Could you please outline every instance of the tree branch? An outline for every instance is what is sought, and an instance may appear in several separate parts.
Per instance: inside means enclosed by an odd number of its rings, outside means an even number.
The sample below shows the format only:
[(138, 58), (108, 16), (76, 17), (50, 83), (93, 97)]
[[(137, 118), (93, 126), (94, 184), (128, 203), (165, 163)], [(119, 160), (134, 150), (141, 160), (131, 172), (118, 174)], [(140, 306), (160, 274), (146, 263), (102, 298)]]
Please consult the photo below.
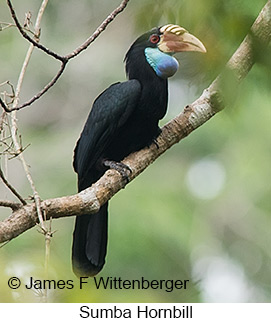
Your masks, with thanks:
[(9, 7), (11, 14), (16, 26), (23, 37), (29, 41), (33, 46), (38, 48), (50, 56), (62, 62), (60, 69), (54, 77), (41, 91), (36, 94), (30, 99), (24, 103), (10, 109), (0, 97), (0, 104), (5, 111), (9, 113), (9, 112), (22, 109), (27, 106), (31, 105), (33, 103), (46, 93), (57, 81), (63, 73), (68, 62), (70, 60), (80, 54), (84, 50), (88, 48), (90, 44), (94, 42), (106, 28), (116, 17), (119, 14), (125, 9), (129, 1), (130, 0), (123, 0), (119, 6), (114, 10), (112, 12), (102, 23), (87, 40), (72, 52), (64, 56), (62, 56), (40, 44), (38, 39), (34, 35), (34, 39), (30, 37), (21, 25), (17, 17), (16, 13), (12, 4), (10, 0), (6, 0)]
[(38, 48), (43, 51), (50, 56), (51, 56), (58, 60), (62, 61), (62, 62), (66, 60), (66, 58), (62, 56), (47, 48), (41, 44), (36, 40), (35, 40), (29, 36), (21, 25), (18, 19), (14, 8), (10, 0), (7, 0), (7, 3), (11, 13), (11, 15), (14, 21), (16, 26), (23, 37), (29, 41), (32, 45)]
[(22, 204), (22, 205), (26, 205), (27, 204), (25, 200), (23, 198), (16, 190), (8, 181), (5, 177), (3, 172), (1, 168), (0, 169), (0, 178), (1, 178), (3, 182), (12, 193), (19, 199)]
[[(137, 152), (133, 153), (122, 161), (133, 171), (129, 179), (132, 180), (136, 177), (170, 147), (177, 143), (207, 121), (224, 107), (224, 103), (221, 99), (222, 90), (219, 85), (223, 76), (223, 72), (203, 93), (196, 101), (186, 107), (183, 112), (168, 123), (162, 128), (162, 132), (157, 139), (158, 147), (154, 144)], [(58, 218), (68, 216), (96, 213), (102, 205), (116, 194), (120, 190), (125, 187), (125, 183), (119, 173), (113, 170), (108, 170), (98, 181), (89, 188), (75, 195), (45, 200), (41, 205), (42, 209), (46, 211), (46, 218)], [(253, 46), (255, 38), (266, 46), (271, 41), (271, 0), (269, 0), (259, 15), (252, 27), (250, 35), (248, 35), (226, 65), (235, 75), (237, 80), (240, 81), (245, 77), (254, 63)], [(38, 220), (34, 204), (29, 204), (16, 211), (8, 218), (0, 223), (0, 242), (4, 242), (13, 238), (32, 227), (36, 224)]]
[[(36, 94), (30, 99), (24, 103), (18, 106), (11, 108), (13, 109), (8, 109), (8, 112), (11, 112), (17, 110), (17, 111), (23, 109), (23, 108), (31, 105), (32, 104), (47, 92), (50, 88), (54, 86), (55, 82), (56, 83), (63, 73), (66, 67), (67, 63), (68, 62), (62, 62), (61, 66), (59, 70), (55, 76), (53, 78), (41, 91)], [(6, 108), (4, 106), (5, 111), (7, 112)], [(2, 104), (0, 100), (0, 102), (1, 106)], [(0, 99), (1, 100), (1, 97)]]
[[(30, 173), (29, 167), (27, 164), (22, 151), (21, 145), (18, 140), (17, 133), (18, 129), (17, 124), (16, 112), (18, 104), (20, 94), (22, 86), (26, 71), (32, 55), (35, 45), (31, 42), (27, 51), (21, 70), (16, 87), (14, 100), (13, 105), (13, 110), (11, 114), (11, 136), (15, 151), (19, 158), (21, 162), (28, 181), (31, 187), (39, 221), (40, 224), (43, 230), (46, 231), (44, 224), (43, 216), (41, 208), (41, 200), (34, 184), (34, 182)], [(40, 36), (40, 26), (41, 20), (48, 2), (48, 0), (43, 0), (40, 7), (36, 20), (34, 28), (34, 34), (35, 42), (39, 44)], [(16, 17), (15, 13), (14, 11), (15, 19)], [(11, 2), (8, 0), (9, 4)]]
[(22, 205), (19, 203), (18, 203), (11, 201), (4, 200), (0, 200), (0, 206), (3, 207), (11, 208), (14, 211), (18, 210)]
[(119, 6), (109, 15), (95, 31), (85, 42), (71, 53), (65, 56), (68, 60), (72, 59), (73, 58), (79, 54), (84, 50), (88, 48), (89, 45), (97, 39), (97, 38), (115, 18), (115, 17), (123, 11), (126, 7), (129, 1), (130, 0), (123, 0)]

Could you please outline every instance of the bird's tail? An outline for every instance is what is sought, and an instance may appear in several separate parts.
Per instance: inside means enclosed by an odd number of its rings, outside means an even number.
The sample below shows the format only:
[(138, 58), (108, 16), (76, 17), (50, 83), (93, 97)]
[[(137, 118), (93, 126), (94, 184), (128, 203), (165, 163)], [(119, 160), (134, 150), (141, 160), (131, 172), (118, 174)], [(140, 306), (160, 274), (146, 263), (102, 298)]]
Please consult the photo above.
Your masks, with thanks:
[(108, 202), (100, 208), (100, 210), (95, 214), (78, 216), (76, 218), (75, 227), (73, 235), (72, 260), (73, 272), (79, 277), (88, 276), (95, 276), (104, 267), (107, 245), (108, 216)]

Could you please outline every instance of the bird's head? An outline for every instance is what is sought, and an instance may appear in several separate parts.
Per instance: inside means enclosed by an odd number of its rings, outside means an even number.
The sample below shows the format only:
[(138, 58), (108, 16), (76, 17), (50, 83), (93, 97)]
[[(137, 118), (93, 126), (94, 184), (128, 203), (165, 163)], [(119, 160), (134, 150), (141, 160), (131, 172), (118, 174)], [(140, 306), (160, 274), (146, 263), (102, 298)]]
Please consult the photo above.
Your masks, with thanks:
[(150, 30), (138, 38), (131, 47), (126, 56), (126, 61), (129, 53), (133, 48), (134, 51), (143, 50), (147, 61), (158, 76), (164, 79), (174, 75), (178, 69), (179, 63), (172, 55), (179, 52), (200, 52), (205, 53), (206, 49), (201, 41), (182, 27), (172, 24), (168, 24), (161, 27)]

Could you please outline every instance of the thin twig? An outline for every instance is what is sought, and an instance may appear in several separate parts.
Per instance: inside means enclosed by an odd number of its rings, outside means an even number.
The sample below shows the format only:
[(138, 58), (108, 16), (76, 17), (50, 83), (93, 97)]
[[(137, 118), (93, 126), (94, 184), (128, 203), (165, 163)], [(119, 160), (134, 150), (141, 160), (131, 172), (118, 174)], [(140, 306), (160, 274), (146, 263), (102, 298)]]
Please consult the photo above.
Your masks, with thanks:
[[(2, 83), (1, 82), (0, 87), (1, 87), (5, 85), (8, 85), (11, 89), (12, 94), (11, 92), (11, 94), (7, 94), (6, 91), (4, 93), (3, 91), (4, 99), (3, 101), (0, 96), (0, 105), (4, 108), (5, 112), (11, 112), (11, 111), (8, 107), (8, 105), (12, 104), (14, 101), (15, 95), (15, 91), (13, 85), (9, 82), (11, 81), (6, 81)], [(6, 105), (5, 101), (6, 103), (6, 97), (7, 95), (10, 99), (11, 97), (11, 102), (7, 103)]]
[[(13, 27), (17, 28), (16, 24), (3, 22), (0, 22), (0, 26), (0, 31), (3, 31), (9, 28)], [(23, 30), (31, 33), (34, 35), (35, 35), (35, 33), (27, 27), (22, 27)], [(2, 25), (4, 25), (4, 27), (1, 26)]]
[[(47, 92), (57, 81), (63, 73), (65, 68), (67, 64), (67, 62), (62, 62), (61, 66), (59, 70), (52, 80), (39, 92), (32, 97), (32, 98), (21, 105), (13, 108), (7, 111), (4, 107), (4, 109), (8, 112), (16, 110), (20, 110), (25, 107), (29, 106), (32, 104)], [(1, 102), (0, 102), (2, 106), (3, 106)]]
[(50, 257), (50, 246), (52, 235), (52, 218), (50, 218), (49, 224), (49, 228), (45, 234), (45, 266), (44, 271), (45, 269), (45, 278), (48, 278), (49, 261)]
[[(12, 139), (14, 146), (16, 152), (19, 153), (19, 157), (25, 172), (27, 178), (32, 190), (35, 203), (40, 224), (44, 231), (46, 231), (41, 206), (41, 200), (37, 191), (28, 166), (23, 156), (21, 146), (18, 140), (17, 135), (17, 127), (16, 112), (17, 108), (22, 85), (26, 70), (30, 60), (35, 45), (31, 42), (26, 55), (18, 80), (15, 92), (15, 99), (13, 105), (13, 111), (11, 115), (11, 133)], [(43, 0), (42, 4), (38, 13), (35, 25), (35, 34), (36, 44), (39, 40), (40, 30), (40, 25), (41, 19), (48, 1), (49, 0)], [(8, 1), (11, 6), (10, 8), (12, 12), (14, 18), (18, 21), (15, 13), (9, 0)]]
[(28, 40), (34, 46), (40, 49), (49, 55), (61, 61), (62, 62), (61, 66), (59, 70), (52, 80), (39, 92), (30, 99), (24, 103), (20, 105), (17, 104), (16, 106), (10, 109), (0, 97), (0, 104), (7, 113), (12, 112), (10, 111), (20, 110), (32, 104), (47, 92), (57, 81), (63, 73), (67, 64), (69, 60), (80, 54), (83, 50), (87, 49), (91, 43), (95, 41), (106, 28), (116, 17), (120, 13), (125, 9), (127, 5), (130, 0), (123, 0), (119, 6), (114, 10), (112, 12), (86, 41), (72, 52), (64, 56), (62, 56), (56, 53), (42, 45), (35, 39), (31, 38), (24, 30), (24, 29), (19, 22), (14, 9), (10, 0), (7, 0), (11, 13), (16, 25), (22, 36)]
[[(217, 91), (223, 94), (223, 89), (217, 87), (218, 82), (215, 81), (207, 88), (199, 98), (184, 109), (182, 113), (169, 122), (162, 128), (162, 132), (157, 139), (159, 148), (154, 144), (139, 151), (131, 154), (123, 160), (123, 163), (129, 166), (132, 171), (131, 180), (135, 178), (156, 159), (172, 146), (201, 126), (218, 112), (222, 108), (217, 106), (218, 102), (216, 99)], [(83, 191), (74, 195), (46, 200), (42, 202), (42, 206), (46, 212), (47, 219), (61, 217), (96, 213), (103, 204), (111, 198), (121, 189), (127, 184), (122, 178), (119, 173), (113, 170), (108, 170), (99, 180), (90, 187)], [(10, 240), (18, 236), (35, 225), (37, 221), (37, 217), (34, 205), (30, 205), (22, 207), (17, 211), (13, 213), (13, 217), (0, 222), (0, 242)], [(229, 61), (228, 65), (236, 74), (237, 79), (240, 81), (246, 76), (249, 70), (246, 66), (252, 66), (254, 62), (252, 53), (253, 47), (250, 40), (246, 38)], [(252, 32), (266, 45), (271, 39), (271, 0), (269, 0), (259, 15), (252, 28)]]
[(11, 109), (9, 109), (5, 103), (1, 98), (0, 96), (0, 104), (3, 108), (5, 111), (5, 112), (9, 113), (13, 110)]
[[(58, 60), (62, 61), (62, 62), (66, 60), (66, 58), (65, 57), (60, 55), (49, 49), (30, 37), (24, 30), (24, 29), (21, 25), (17, 17), (16, 13), (10, 0), (7, 0), (7, 3), (9, 7), (12, 17), (18, 29), (22, 36), (26, 39), (34, 46), (38, 48), (43, 51), (50, 56), (51, 56)], [(36, 27), (35, 29), (35, 35), (36, 33)], [(41, 8), (43, 13), (44, 10)], [(37, 23), (39, 23), (38, 20)]]
[(11, 201), (4, 200), (0, 200), (0, 206), (3, 207), (11, 208), (14, 211), (18, 210), (22, 205), (22, 204)]
[(0, 169), (0, 178), (1, 178), (3, 182), (7, 187), (20, 201), (23, 205), (26, 205), (27, 204), (23, 197), (19, 194), (13, 186), (9, 183), (5, 177), (5, 176), (1, 168)]
[(4, 110), (0, 118), (0, 134), (2, 132), (4, 127), (6, 115), (7, 115), (5, 111)]
[[(16, 25), (11, 23), (1, 22), (0, 23), (0, 31), (4, 31), (4, 30), (9, 28), (12, 27), (16, 27)], [(4, 25), (4, 27), (1, 26)]]
[(71, 53), (65, 56), (69, 61), (72, 57), (73, 58), (79, 54), (84, 50), (88, 48), (89, 45), (97, 39), (97, 38), (115, 18), (115, 17), (125, 9), (129, 1), (130, 0), (123, 0), (119, 6), (107, 17), (95, 31), (85, 42)]
[[(49, 273), (49, 268), (50, 254), (50, 250), (52, 235), (52, 219), (50, 219), (49, 226), (49, 227), (45, 233), (44, 231), (45, 241), (45, 252), (44, 267), (45, 279), (48, 279)], [(48, 291), (47, 286), (44, 290), (44, 294), (43, 296), (45, 301), (47, 302), (48, 300)]]
[[(22, 145), (18, 141), (17, 132), (16, 111), (11, 112), (11, 132), (12, 138), (16, 151), (20, 151), (19, 157), (23, 166), (26, 176), (30, 184), (32, 191), (40, 226), (45, 237), (45, 272), (48, 277), (48, 269), (49, 261), (50, 247), (51, 237), (50, 239), (47, 237), (51, 236), (51, 227), (47, 229), (44, 223), (43, 212), (41, 206), (41, 200), (39, 195), (37, 191), (28, 166), (25, 160), (21, 149)], [(18, 100), (26, 70), (33, 52), (35, 45), (31, 42), (26, 55), (21, 71), (18, 81), (15, 93), (15, 98), (13, 108), (16, 108), (18, 104)], [(40, 32), (40, 28), (41, 20), (47, 4), (49, 0), (43, 0), (37, 16), (34, 29), (35, 33), (35, 43), (39, 43)], [(44, 296), (47, 302), (47, 290), (46, 288)], [(64, 70), (66, 64), (63, 60), (62, 66)], [(45, 88), (44, 93), (47, 91)], [(55, 80), (53, 84), (57, 81)]]
[[(19, 76), (16, 88), (14, 95), (13, 110), (11, 114), (11, 125), (10, 129), (12, 141), (15, 149), (15, 155), (19, 156), (21, 162), (25, 172), (27, 178), (30, 184), (32, 191), (40, 226), (45, 237), (45, 272), (47, 277), (48, 275), (49, 258), (50, 250), (50, 244), (52, 235), (51, 230), (51, 223), (49, 230), (45, 226), (43, 216), (43, 212), (41, 206), (41, 200), (39, 195), (35, 187), (34, 182), (30, 173), (29, 168), (24, 158), (22, 146), (20, 139), (17, 135), (18, 127), (17, 128), (16, 111), (18, 106), (19, 98), (25, 73), (34, 49), (35, 44), (39, 43), (40, 31), (40, 25), (43, 14), (47, 4), (49, 0), (43, 0), (40, 8), (38, 13), (34, 29), (35, 30), (34, 39), (35, 37), (34, 45), (32, 41), (29, 47)], [(48, 87), (53, 85), (62, 73), (65, 67), (66, 63), (63, 63), (67, 60), (62, 60), (62, 65), (60, 71), (47, 87), (43, 88), (43, 94), (50, 88)], [(17, 211), (16, 210), (14, 204), (6, 203), (5, 205), (13, 208), (13, 212)], [(47, 301), (47, 289), (44, 296)], [(16, 17), (15, 12), (12, 13), (14, 14), (13, 18)], [(39, 97), (35, 97), (32, 102), (38, 98)], [(3, 107), (3, 100), (1, 103)]]

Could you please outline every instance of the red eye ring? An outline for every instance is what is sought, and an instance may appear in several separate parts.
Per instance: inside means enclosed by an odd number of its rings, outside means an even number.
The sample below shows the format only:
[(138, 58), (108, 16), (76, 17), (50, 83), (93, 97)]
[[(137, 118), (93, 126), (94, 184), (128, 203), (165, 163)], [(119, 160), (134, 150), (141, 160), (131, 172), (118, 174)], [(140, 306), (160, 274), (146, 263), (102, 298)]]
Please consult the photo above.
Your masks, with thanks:
[(155, 34), (151, 35), (149, 40), (150, 40), (151, 43), (156, 44), (160, 41), (160, 39), (159, 35)]

